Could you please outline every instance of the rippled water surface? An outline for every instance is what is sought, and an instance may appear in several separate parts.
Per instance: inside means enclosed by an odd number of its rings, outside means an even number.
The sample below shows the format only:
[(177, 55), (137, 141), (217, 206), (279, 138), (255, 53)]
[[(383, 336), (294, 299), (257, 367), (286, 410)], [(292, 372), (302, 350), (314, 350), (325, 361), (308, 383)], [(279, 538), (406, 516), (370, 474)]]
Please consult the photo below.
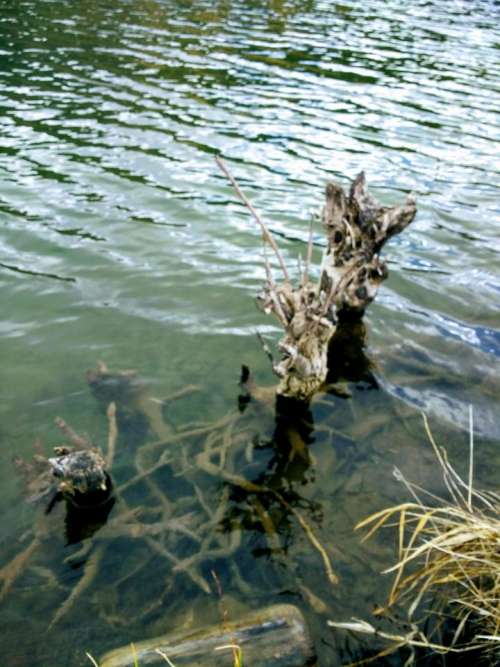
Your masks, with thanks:
[[(64, 2), (60, 0), (4, 0), (0, 4), (0, 248), (2, 381), (0, 387), (1, 566), (28, 545), (39, 510), (23, 502), (23, 492), (13, 473), (12, 454), (29, 457), (37, 436), (47, 451), (62, 439), (52, 423), (56, 414), (100, 442), (106, 439), (106, 419), (89, 392), (83, 374), (100, 359), (115, 369), (137, 369), (155, 396), (162, 398), (194, 383), (202, 388), (167, 408), (176, 428), (218, 418), (235, 408), (240, 364), (249, 364), (261, 384), (273, 383), (267, 360), (254, 336), (257, 327), (272, 341), (280, 336), (273, 322), (255, 308), (253, 300), (264, 278), (260, 233), (214, 164), (214, 155), (221, 155), (274, 232), (291, 269), (304, 252), (310, 218), (320, 209), (327, 179), (343, 183), (364, 168), (373, 193), (387, 205), (415, 192), (419, 211), (411, 227), (387, 246), (391, 275), (367, 314), (368, 353), (375, 365), (376, 389), (353, 374), (346, 386), (351, 398), (329, 395), (311, 407), (310, 460), (298, 472), (285, 467), (279, 480), (327, 548), (341, 583), (333, 589), (326, 582), (321, 560), (293, 516), (274, 516), (281, 536), (275, 550), (268, 548), (261, 524), (248, 518), (244, 498), (229, 499), (225, 529), (239, 534), (240, 546), (228, 556), (214, 557), (200, 567), (210, 593), (184, 578), (165, 596), (155, 582), (174, 580), (165, 563), (122, 536), (107, 549), (98, 574), (56, 626), (46, 632), (51, 617), (81, 580), (92, 551), (70, 565), (63, 560), (81, 546), (63, 542), (64, 513), (58, 508), (46, 518), (45, 539), (1, 602), (1, 656), (4, 665), (86, 665), (85, 650), (99, 656), (109, 648), (176, 628), (197, 626), (220, 618), (219, 599), (210, 569), (219, 576), (228, 615), (280, 601), (296, 603), (306, 614), (323, 667), (366, 656), (374, 644), (327, 628), (326, 619), (370, 618), (372, 607), (384, 601), (389, 581), (375, 575), (395, 557), (391, 535), (363, 545), (352, 529), (357, 520), (391, 502), (406, 500), (405, 490), (391, 477), (394, 464), (418, 482), (440, 491), (439, 476), (421, 422), (420, 411), (427, 412), (436, 435), (463, 473), (467, 456), (468, 404), (474, 407), (477, 484), (494, 485), (498, 476), (500, 336), (500, 274), (498, 146), (500, 6), (491, 0), (423, 1), (222, 0), (218, 1), (114, 0)], [(246, 453), (239, 472), (275, 483), (271, 415), (250, 414), (257, 454)], [(126, 479), (138, 435), (122, 430), (115, 473)], [(126, 562), (130, 572), (144, 558), (151, 557), (136, 583), (132, 576), (117, 594), (117, 562)], [(206, 475), (199, 481), (202, 493), (215, 508), (225, 490), (219, 481)], [(182, 474), (167, 481), (172, 503), (182, 496)], [(315, 223), (315, 262), (319, 262), (323, 235)], [(146, 497), (146, 490), (128, 499), (138, 507)]]

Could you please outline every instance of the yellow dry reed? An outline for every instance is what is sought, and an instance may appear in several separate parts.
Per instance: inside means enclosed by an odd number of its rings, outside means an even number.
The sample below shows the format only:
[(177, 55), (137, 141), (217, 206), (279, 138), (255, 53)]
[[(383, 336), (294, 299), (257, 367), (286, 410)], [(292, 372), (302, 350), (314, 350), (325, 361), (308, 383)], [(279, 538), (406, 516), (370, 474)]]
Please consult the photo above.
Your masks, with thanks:
[[(469, 651), (481, 651), (486, 664), (500, 665), (500, 497), (497, 493), (476, 491), (473, 486), (473, 468), (474, 446), (471, 409), (470, 416), (471, 427), (469, 473), (466, 483), (449, 463), (446, 451), (436, 444), (425, 415), (424, 426), (441, 468), (450, 499), (439, 498), (410, 482), (396, 468), (395, 475), (406, 487), (412, 497), (412, 501), (382, 510), (361, 521), (355, 528), (368, 530), (365, 541), (383, 526), (393, 525), (398, 531), (399, 552), (397, 564), (384, 571), (395, 575), (387, 604), (382, 613), (397, 603), (406, 609), (410, 631), (401, 635), (384, 633), (375, 629), (371, 624), (355, 619), (347, 623), (329, 622), (330, 626), (376, 635), (392, 642), (392, 646), (370, 659), (376, 659), (402, 646), (427, 648), (441, 653)], [(443, 619), (453, 617), (456, 630), (450, 641), (445, 644), (434, 635), (428, 636), (421, 629), (430, 616), (435, 617), (430, 626), (439, 631)], [(423, 612), (423, 598), (442, 601), (440, 605)], [(420, 616), (416, 621), (417, 608)]]

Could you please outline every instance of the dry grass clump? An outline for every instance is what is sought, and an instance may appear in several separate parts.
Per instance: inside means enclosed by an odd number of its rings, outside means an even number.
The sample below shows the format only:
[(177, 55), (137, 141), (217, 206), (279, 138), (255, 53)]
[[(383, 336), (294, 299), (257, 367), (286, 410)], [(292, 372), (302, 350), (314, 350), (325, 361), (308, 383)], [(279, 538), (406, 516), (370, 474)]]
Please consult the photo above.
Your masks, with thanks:
[[(357, 528), (369, 528), (365, 540), (385, 525), (397, 525), (399, 537), (399, 561), (385, 572), (395, 572), (395, 578), (386, 607), (380, 613), (386, 612), (397, 603), (406, 608), (409, 631), (400, 635), (380, 632), (368, 623), (354, 619), (351, 623), (329, 623), (334, 626), (375, 635), (393, 641), (392, 646), (381, 653), (386, 654), (404, 645), (413, 649), (408, 665), (414, 657), (414, 649), (420, 647), (446, 654), (472, 651), (481, 652), (486, 664), (500, 665), (500, 496), (495, 493), (478, 491), (473, 488), (473, 465), (474, 447), (471, 409), (470, 416), (470, 453), (468, 482), (463, 480), (449, 462), (445, 450), (436, 445), (425, 416), (424, 421), (427, 434), (443, 472), (443, 478), (450, 496), (449, 501), (440, 498), (405, 479), (399, 470), (395, 470), (396, 477), (401, 480), (412, 496), (413, 501), (385, 509), (372, 515), (358, 524)], [(451, 617), (455, 631), (449, 640), (442, 640), (442, 630)], [(422, 611), (424, 600), (433, 600), (432, 608)], [(418, 608), (420, 618), (415, 621)], [(430, 629), (423, 631), (424, 623)]]

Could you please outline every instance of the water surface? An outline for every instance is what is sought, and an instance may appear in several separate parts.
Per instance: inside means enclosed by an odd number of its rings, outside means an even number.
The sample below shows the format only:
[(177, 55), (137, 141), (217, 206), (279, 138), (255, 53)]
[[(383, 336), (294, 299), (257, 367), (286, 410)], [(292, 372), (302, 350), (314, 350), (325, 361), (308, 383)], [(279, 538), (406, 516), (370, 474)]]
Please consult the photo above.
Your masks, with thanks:
[[(422, 410), (461, 471), (466, 469), (469, 404), (474, 408), (477, 484), (494, 485), (499, 435), (500, 293), (498, 200), (499, 6), (494, 1), (334, 2), (307, 0), (221, 0), (217, 2), (158, 0), (106, 0), (68, 3), (57, 0), (17, 0), (0, 6), (0, 277), (2, 293), (2, 363), (0, 449), (2, 549), (6, 561), (24, 546), (38, 511), (25, 503), (11, 463), (13, 454), (29, 457), (37, 436), (48, 450), (61, 439), (52, 422), (57, 414), (99, 442), (106, 438), (106, 419), (85, 386), (84, 372), (100, 358), (112, 368), (135, 368), (160, 398), (196, 382), (202, 391), (179, 402), (169, 416), (182, 428), (194, 421), (215, 419), (235, 408), (240, 364), (248, 363), (262, 384), (272, 384), (270, 369), (254, 335), (257, 327), (274, 342), (280, 335), (274, 323), (255, 308), (253, 299), (264, 279), (260, 233), (215, 166), (214, 155), (221, 155), (273, 230), (292, 271), (305, 248), (310, 218), (319, 211), (327, 179), (344, 183), (364, 168), (375, 195), (389, 205), (415, 192), (420, 210), (412, 226), (389, 244), (390, 276), (366, 318), (378, 390), (360, 379), (349, 383), (350, 399), (330, 395), (313, 406), (309, 465), (281, 477), (329, 552), (342, 583), (333, 591), (326, 584), (320, 561), (292, 516), (280, 518), (281, 548), (270, 554), (261, 529), (242, 512), (232, 511), (229, 529), (241, 532), (241, 546), (232, 556), (203, 564), (212, 590), (204, 594), (188, 580), (137, 620), (133, 612), (161, 593), (147, 576), (125, 588), (124, 597), (112, 602), (117, 561), (130, 568), (146, 553), (122, 538), (107, 553), (100, 574), (72, 611), (47, 635), (48, 620), (79, 580), (88, 555), (73, 569), (63, 560), (73, 548), (63, 541), (63, 512), (48, 516), (53, 534), (2, 602), (2, 657), (7, 665), (86, 665), (85, 650), (97, 656), (109, 648), (181, 626), (195, 625), (220, 618), (219, 599), (208, 570), (214, 569), (222, 581), (228, 612), (291, 600), (306, 612), (322, 665), (336, 665), (367, 654), (369, 643), (326, 628), (326, 619), (369, 618), (372, 607), (383, 602), (390, 582), (375, 575), (394, 558), (392, 536), (364, 545), (351, 529), (358, 519), (388, 503), (406, 499), (405, 490), (391, 477), (394, 464), (419, 483), (440, 490), (439, 475), (422, 427)], [(249, 414), (260, 447), (251, 467), (247, 459), (235, 460), (247, 477), (273, 471), (273, 419)], [(136, 436), (122, 432), (117, 475), (126, 479)], [(223, 491), (220, 481), (204, 476), (202, 490), (215, 505)], [(148, 569), (169, 581), (163, 564), (153, 558)], [(172, 500), (183, 495), (182, 483), (168, 479)], [(316, 262), (321, 254), (321, 228), (315, 223)], [(131, 617), (126, 627), (115, 620), (115, 608)], [(247, 589), (236, 580), (234, 561)]]

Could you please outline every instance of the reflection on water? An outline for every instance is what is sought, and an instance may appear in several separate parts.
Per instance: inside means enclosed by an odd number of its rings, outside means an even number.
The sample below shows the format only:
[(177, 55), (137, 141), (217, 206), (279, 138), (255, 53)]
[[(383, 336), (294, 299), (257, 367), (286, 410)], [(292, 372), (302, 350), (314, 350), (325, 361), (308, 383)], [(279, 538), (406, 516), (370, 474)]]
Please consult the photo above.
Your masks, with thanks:
[[(276, 489), (309, 523), (329, 553), (341, 584), (327, 590), (320, 562), (295, 517), (269, 497), (250, 497), (233, 489), (219, 541), (242, 535), (231, 557), (211, 561), (221, 581), (229, 613), (285, 599), (300, 605), (308, 617), (322, 665), (340, 664), (365, 653), (363, 640), (330, 631), (325, 620), (365, 616), (383, 600), (388, 582), (375, 575), (393, 559), (392, 539), (361, 545), (352, 528), (358, 519), (403, 495), (390, 473), (394, 464), (431, 489), (442, 490), (421, 426), (420, 410), (428, 411), (436, 438), (460, 461), (467, 446), (467, 405), (474, 405), (478, 480), (494, 485), (495, 444), (498, 440), (499, 353), (498, 188), (498, 4), (492, 0), (341, 2), (285, 0), (107, 0), (97, 3), (20, 0), (0, 7), (0, 279), (3, 293), (0, 465), (3, 564), (22, 548), (39, 515), (22, 501), (12, 470), (12, 454), (28, 458), (36, 434), (47, 445), (57, 440), (53, 419), (59, 413), (98, 443), (106, 443), (106, 419), (82, 378), (99, 357), (112, 366), (138, 370), (174, 431), (210, 422), (236, 409), (237, 374), (242, 362), (251, 368), (260, 386), (272, 383), (267, 361), (254, 337), (255, 328), (277, 338), (277, 328), (251, 304), (264, 278), (259, 231), (231, 193), (212, 158), (219, 153), (277, 236), (290, 268), (305, 251), (309, 220), (318, 210), (327, 178), (346, 179), (364, 168), (378, 198), (389, 206), (411, 190), (417, 193), (419, 212), (415, 223), (386, 249), (391, 274), (366, 316), (367, 333), (350, 331), (334, 360), (333, 390), (312, 404), (309, 412), (260, 410), (251, 402), (240, 416), (240, 447), (228, 461), (244, 479)], [(87, 664), (84, 655), (179, 626), (219, 620), (218, 599), (184, 578), (150, 576), (165, 567), (162, 557), (113, 528), (119, 502), (92, 539), (109, 541), (97, 577), (71, 613), (47, 635), (48, 620), (80, 580), (93, 551), (70, 566), (65, 560), (83, 545), (65, 543), (63, 502), (44, 518), (41, 547), (19, 582), (2, 602), (2, 655), (8, 665)], [(136, 449), (151, 437), (151, 423), (132, 410), (121, 414), (121, 440), (116, 472), (119, 484), (130, 478)], [(201, 436), (190, 443), (190, 458), (154, 479), (175, 503), (193, 494), (189, 466), (206, 445)], [(221, 500), (226, 484), (199, 469), (195, 480), (209, 509)], [(131, 508), (156, 502), (144, 483), (126, 491)], [(202, 384), (199, 394), (165, 405), (160, 400), (190, 383)], [(266, 516), (275, 523), (277, 543), (265, 532)], [(321, 229), (315, 228), (315, 262), (320, 261)], [(190, 554), (194, 543), (179, 538), (175, 548)], [(136, 608), (126, 627), (116, 619)], [(203, 508), (189, 520), (202, 521)]]
[(340, 321), (337, 327), (329, 347), (328, 363), (329, 371), (327, 383), (334, 384), (340, 381), (355, 383), (360, 383), (368, 389), (378, 389), (378, 383), (374, 371), (375, 367), (374, 362), (367, 356), (366, 347), (367, 328), (363, 320), (356, 320), (352, 322)]
[[(248, 531), (253, 531), (264, 538), (262, 544), (258, 542), (252, 548), (253, 555), (269, 557), (287, 553), (288, 547), (293, 539), (293, 508), (305, 510), (317, 520), (321, 520), (321, 505), (300, 494), (303, 487), (314, 480), (314, 466), (309, 447), (314, 440), (314, 428), (313, 415), (309, 407), (291, 399), (277, 397), (274, 409), (274, 427), (269, 434), (259, 433), (252, 444), (252, 456), (238, 461), (237, 469), (252, 486), (248, 489), (235, 485), (231, 492), (232, 505), (229, 515), (224, 520), (230, 527), (237, 521)], [(253, 492), (253, 484), (260, 489), (266, 489), (266, 493)]]

